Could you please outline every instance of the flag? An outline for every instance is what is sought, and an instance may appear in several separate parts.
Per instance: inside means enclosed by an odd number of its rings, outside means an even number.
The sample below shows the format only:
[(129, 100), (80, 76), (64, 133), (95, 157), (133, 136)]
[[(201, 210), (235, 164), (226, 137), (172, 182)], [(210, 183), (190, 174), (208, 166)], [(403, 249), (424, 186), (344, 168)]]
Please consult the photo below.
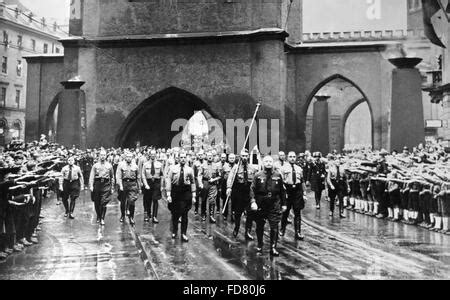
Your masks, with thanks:
[[(424, 29), (426, 37), (434, 44), (443, 48), (447, 48), (446, 47), (442, 42), (438, 36), (433, 25), (431, 20), (434, 15), (439, 11), (441, 10), (441, 8), (442, 4), (437, 0), (422, 0), (423, 12)], [(449, 9), (449, 7), (446, 8)]]

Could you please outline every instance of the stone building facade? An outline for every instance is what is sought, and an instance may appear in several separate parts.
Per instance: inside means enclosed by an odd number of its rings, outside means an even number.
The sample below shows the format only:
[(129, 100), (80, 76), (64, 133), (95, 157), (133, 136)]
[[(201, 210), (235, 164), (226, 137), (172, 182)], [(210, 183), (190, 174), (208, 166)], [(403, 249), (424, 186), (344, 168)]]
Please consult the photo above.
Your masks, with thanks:
[(57, 54), (63, 55), (63, 46), (58, 40), (66, 35), (59, 28), (57, 24), (46, 24), (45, 19), (41, 19), (36, 16), (16, 0), (0, 0), (0, 57), (1, 61), (0, 80), (0, 146), (3, 146), (14, 138), (24, 139), (25, 133), (25, 122), (26, 100), (28, 66), (24, 56), (40, 54), (46, 54), (50, 55)]
[[(27, 102), (36, 103), (36, 95), (45, 94), (48, 101), (39, 108), (30, 108), (26, 124), (40, 124), (27, 131), (27, 139), (33, 139), (50, 128), (49, 116), (57, 105), (60, 117), (73, 109), (73, 103), (66, 100), (78, 98), (79, 122), (66, 127), (58, 125), (58, 133), (65, 144), (76, 144), (87, 147), (106, 146), (134, 146), (137, 142), (159, 146), (168, 146), (175, 133), (171, 129), (172, 121), (179, 118), (189, 119), (195, 111), (202, 110), (224, 122), (228, 119), (251, 119), (258, 100), (262, 102), (259, 119), (279, 120), (279, 130), (270, 128), (268, 135), (280, 141), (280, 147), (303, 151), (306, 147), (305, 129), (308, 108), (315, 94), (332, 79), (341, 78), (351, 83), (361, 91), (370, 106), (373, 119), (373, 142), (375, 148), (388, 148), (397, 137), (390, 132), (390, 112), (393, 102), (406, 102), (405, 97), (393, 93), (397, 88), (392, 80), (395, 68), (384, 55), (389, 48), (398, 44), (394, 41), (353, 41), (342, 43), (302, 43), (302, 1), (278, 0), (231, 1), (129, 0), (75, 0), (70, 28), (72, 37), (62, 40), (65, 49), (64, 62), (48, 61), (30, 58), (34, 74), (51, 64), (62, 71), (65, 89), (54, 81), (47, 84), (46, 80), (27, 95)], [(399, 142), (413, 144), (423, 139), (423, 116), (417, 138)], [(412, 105), (403, 114), (420, 115), (423, 111)], [(66, 133), (78, 132), (77, 138), (65, 140)], [(416, 76), (416, 70), (410, 67), (407, 71)], [(410, 130), (415, 131), (416, 126), (410, 126)]]

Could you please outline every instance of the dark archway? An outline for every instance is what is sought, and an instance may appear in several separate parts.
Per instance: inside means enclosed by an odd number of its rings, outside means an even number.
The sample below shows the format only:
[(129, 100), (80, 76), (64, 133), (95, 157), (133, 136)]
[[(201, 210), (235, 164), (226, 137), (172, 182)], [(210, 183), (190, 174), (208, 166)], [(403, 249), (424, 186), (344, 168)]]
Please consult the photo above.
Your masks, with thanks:
[(217, 117), (207, 104), (198, 97), (184, 90), (175, 87), (171, 87), (157, 93), (145, 100), (132, 111), (123, 124), (116, 138), (116, 145), (123, 147), (135, 147), (138, 142), (141, 146), (148, 145), (159, 147), (170, 147), (172, 139), (181, 132), (172, 132), (172, 124), (174, 120), (181, 119), (189, 120), (197, 111), (207, 111), (212, 117), (217, 119)]
[[(334, 150), (342, 150), (345, 144), (345, 127), (350, 114), (362, 103), (367, 103), (370, 112), (371, 132), (371, 143), (373, 148), (374, 142), (374, 128), (375, 121), (373, 115), (372, 106), (366, 95), (359, 86), (349, 79), (339, 74), (335, 74), (327, 78), (317, 85), (309, 95), (305, 104), (301, 109), (304, 125), (300, 127), (304, 129), (304, 138), (306, 150), (320, 151), (324, 152)], [(315, 97), (321, 94), (331, 86), (337, 82), (345, 87), (339, 88), (341, 91), (340, 104), (338, 109), (328, 109), (327, 105), (323, 113), (328, 114), (329, 124), (325, 125), (327, 132), (321, 135), (326, 139), (329, 135), (329, 147), (319, 147), (325, 149), (309, 149), (312, 140), (316, 138), (318, 133), (314, 136), (312, 125), (316, 123), (310, 114)], [(344, 90), (350, 87), (353, 91), (351, 96), (345, 94)], [(336, 95), (330, 94), (330, 99), (327, 101), (332, 104)]]
[(45, 134), (48, 135), (48, 138), (50, 142), (56, 142), (57, 130), (57, 126), (58, 118), (57, 118), (59, 99), (59, 92), (58, 95), (53, 98), (52, 102), (51, 102), (47, 111), (45, 125)]

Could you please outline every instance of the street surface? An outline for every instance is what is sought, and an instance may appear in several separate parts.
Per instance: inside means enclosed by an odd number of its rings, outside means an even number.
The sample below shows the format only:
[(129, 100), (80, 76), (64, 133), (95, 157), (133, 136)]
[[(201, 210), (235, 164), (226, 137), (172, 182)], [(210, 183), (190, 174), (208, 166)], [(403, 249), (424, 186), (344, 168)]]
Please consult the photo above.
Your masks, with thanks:
[(199, 217), (190, 214), (189, 234), (190, 242), (186, 244), (171, 239), (170, 218), (165, 202), (161, 201), (159, 218), (160, 224), (144, 223), (142, 200), (137, 202), (136, 229), (119, 223), (119, 207), (116, 198), (109, 206), (105, 229), (98, 226), (90, 197), (85, 192), (77, 203), (75, 220), (64, 220), (62, 206), (56, 206), (53, 198), (46, 200), (43, 209), (42, 231), (39, 236), (40, 244), (26, 249), (24, 253), (11, 256), (0, 265), (0, 280), (19, 279), (51, 279), (150, 280), (154, 279), (225, 280), (263, 279), (268, 280), (331, 279), (450, 279), (450, 236), (432, 232), (416, 227), (382, 220), (346, 211), (347, 219), (329, 218), (325, 200), (321, 211), (317, 211), (310, 200), (303, 214), (304, 218), (303, 231), (307, 240), (300, 242), (293, 241), (293, 226), (289, 224), (286, 236), (280, 239), (279, 247), (280, 257), (271, 259), (268, 253), (268, 234), (263, 257), (256, 256), (256, 242), (246, 242), (243, 237), (243, 225), (238, 239), (232, 237), (233, 225), (219, 218), (217, 226), (201, 222)]

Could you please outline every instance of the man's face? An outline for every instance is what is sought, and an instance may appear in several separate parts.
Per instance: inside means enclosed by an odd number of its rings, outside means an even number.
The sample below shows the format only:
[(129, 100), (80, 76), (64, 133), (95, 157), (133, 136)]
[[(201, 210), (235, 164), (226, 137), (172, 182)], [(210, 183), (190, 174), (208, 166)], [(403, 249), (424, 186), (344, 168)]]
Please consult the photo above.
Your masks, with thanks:
[(106, 152), (100, 152), (100, 153), (99, 157), (102, 162), (106, 161), (107, 156)]
[(155, 160), (157, 155), (156, 151), (151, 151), (150, 154), (150, 158), (153, 162)]
[(279, 160), (281, 161), (285, 161), (286, 160), (286, 156), (284, 152), (280, 152), (279, 155)]
[(228, 159), (229, 163), (234, 164), (236, 160), (236, 156), (234, 154), (230, 154), (232, 155), (229, 155)]
[(183, 153), (179, 155), (178, 158), (179, 162), (181, 165), (185, 165), (187, 157), (188, 156), (184, 153)]
[(222, 154), (220, 159), (222, 163), (226, 162), (227, 158), (226, 154)]
[(208, 153), (207, 158), (208, 162), (212, 162), (214, 157), (212, 153)]
[(125, 160), (129, 165), (132, 161), (133, 157), (131, 154), (127, 154), (125, 158)]
[(273, 167), (273, 158), (269, 156), (268, 156), (264, 158), (263, 163), (265, 169), (271, 170)]
[(247, 163), (249, 158), (249, 155), (247, 154), (243, 154), (245, 155), (241, 155), (242, 162)]
[(68, 164), (71, 166), (73, 166), (75, 162), (75, 159), (72, 157), (71, 156), (68, 160)]
[(288, 159), (289, 163), (293, 164), (295, 163), (297, 158), (295, 153), (291, 153), (288, 155)]

